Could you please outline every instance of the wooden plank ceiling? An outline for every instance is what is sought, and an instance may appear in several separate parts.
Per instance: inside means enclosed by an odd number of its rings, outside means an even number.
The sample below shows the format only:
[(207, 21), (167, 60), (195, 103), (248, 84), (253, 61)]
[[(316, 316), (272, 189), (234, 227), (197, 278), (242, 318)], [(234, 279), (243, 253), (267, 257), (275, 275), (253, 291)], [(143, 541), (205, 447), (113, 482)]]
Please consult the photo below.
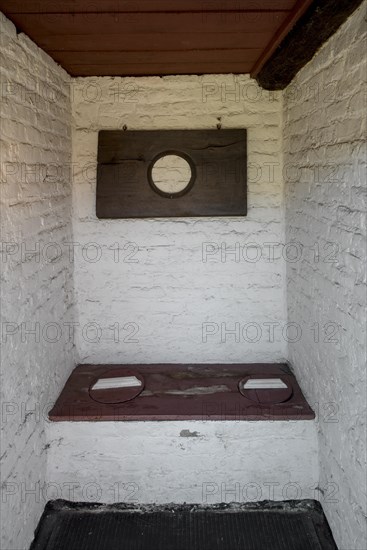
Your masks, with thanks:
[(250, 73), (255, 77), (280, 43), (311, 4), (313, 0), (59, 0), (0, 0), (0, 10), (13, 21), (19, 31), (25, 33), (73, 76), (124, 76), (219, 73)]

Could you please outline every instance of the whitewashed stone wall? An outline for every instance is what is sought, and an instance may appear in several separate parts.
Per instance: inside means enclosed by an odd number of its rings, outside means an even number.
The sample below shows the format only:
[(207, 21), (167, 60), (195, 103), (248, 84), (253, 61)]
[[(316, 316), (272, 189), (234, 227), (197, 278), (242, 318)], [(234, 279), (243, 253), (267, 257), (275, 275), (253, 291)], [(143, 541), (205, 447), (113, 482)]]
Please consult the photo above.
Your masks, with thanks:
[[(75, 248), (75, 283), (81, 332), (78, 345), (82, 362), (226, 362), (277, 361), (285, 358), (287, 331), (285, 319), (283, 243), (284, 244), (281, 134), (282, 110), (281, 94), (262, 90), (247, 76), (220, 75), (137, 78), (80, 78), (73, 81), (74, 239), (78, 244)], [(98, 220), (95, 213), (96, 164), (99, 129), (116, 129), (215, 129), (219, 123), (224, 128), (246, 128), (248, 133), (249, 184), (247, 217), (194, 219)]]
[(310, 402), (316, 404), (320, 412), (319, 433), (321, 485), (336, 489), (334, 497), (323, 504), (340, 549), (353, 550), (366, 548), (366, 272), (366, 150), (364, 141), (366, 136), (366, 102), (365, 98), (366, 62), (366, 4), (364, 4), (330, 40), (299, 74), (285, 92), (284, 141), (284, 163), (288, 173), (286, 180), (286, 239), (303, 244), (301, 261), (287, 264), (288, 309), (289, 322), (313, 324), (313, 331), (308, 331), (300, 341), (289, 345), (289, 357), (297, 372), (298, 378)]
[(15, 27), (1, 15), (0, 25), (1, 43), (1, 105), (2, 109), (1, 132), (1, 264), (2, 277), (1, 282), (1, 395), (2, 399), (1, 420), (1, 520), (2, 534), (1, 547), (7, 550), (28, 548), (44, 505), (39, 493), (46, 474), (46, 455), (47, 445), (44, 428), (48, 405), (54, 401), (74, 363), (74, 346), (68, 335), (66, 323), (73, 321), (71, 305), (72, 299), (71, 264), (65, 251), (65, 243), (71, 241), (71, 179), (69, 173), (71, 160), (70, 85), (69, 76), (23, 34), (17, 35)]

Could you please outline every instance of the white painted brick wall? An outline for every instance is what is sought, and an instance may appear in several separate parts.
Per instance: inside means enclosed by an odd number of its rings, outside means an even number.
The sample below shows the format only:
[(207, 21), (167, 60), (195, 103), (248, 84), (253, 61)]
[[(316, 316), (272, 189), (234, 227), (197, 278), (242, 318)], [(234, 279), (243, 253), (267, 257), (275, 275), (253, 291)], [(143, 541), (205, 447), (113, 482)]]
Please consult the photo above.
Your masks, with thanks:
[[(75, 284), (80, 324), (85, 330), (80, 332), (79, 349), (82, 362), (227, 362), (276, 361), (285, 358), (286, 344), (282, 332), (285, 324), (284, 261), (279, 251), (274, 261), (269, 261), (269, 252), (264, 243), (284, 243), (283, 222), (281, 130), (282, 126), (282, 94), (262, 90), (247, 76), (206, 75), (138, 78), (81, 78), (73, 80), (74, 238), (76, 242)], [(216, 219), (97, 220), (95, 213), (95, 165), (97, 158), (98, 131), (102, 129), (162, 129), (215, 129), (219, 121), (223, 128), (247, 128), (249, 165), (248, 216)], [(203, 263), (202, 249), (205, 242), (233, 250), (236, 245), (241, 247), (239, 259), (229, 254), (221, 260), (220, 250)], [(263, 255), (258, 261), (248, 261), (241, 248), (251, 242), (260, 247), (255, 252)], [(203, 342), (202, 323), (213, 323), (208, 329), (216, 332)], [(119, 262), (115, 262), (113, 249), (118, 244), (121, 249)], [(266, 323), (277, 323), (274, 340)], [(225, 329), (237, 331), (237, 343), (234, 335), (225, 335)], [(93, 241), (98, 248), (89, 247), (82, 252), (82, 247)], [(91, 324), (102, 330), (98, 337)], [(93, 263), (99, 248), (101, 259)], [(248, 258), (254, 259), (255, 253), (248, 250)], [(120, 335), (110, 328), (119, 325)]]
[[(319, 324), (321, 341), (316, 342), (312, 332), (307, 332), (299, 342), (289, 345), (289, 357), (297, 372), (298, 378), (310, 402), (320, 404), (319, 436), (321, 476), (320, 485), (338, 488), (335, 497), (323, 504), (340, 550), (366, 550), (366, 242), (366, 165), (365, 132), (366, 26), (365, 21), (366, 7), (365, 3), (330, 40), (300, 73), (285, 92), (284, 131), (284, 162), (290, 174), (286, 183), (286, 239), (301, 242), (305, 247), (302, 261), (287, 265), (288, 311), (289, 322)], [(327, 323), (332, 323), (327, 329), (331, 333), (337, 325), (334, 342), (329, 342), (325, 329)], [(313, 251), (316, 243), (321, 255), (315, 262)]]
[[(0, 22), (1, 48), (1, 104), (2, 108), (1, 133), (1, 243), (11, 243), (8, 248), (3, 244), (1, 259), (1, 327), (2, 331), (1, 352), (2, 369), (1, 464), (2, 533), (1, 546), (4, 550), (28, 548), (44, 505), (37, 491), (46, 476), (46, 440), (44, 430), (44, 420), (49, 403), (54, 401), (74, 363), (73, 345), (65, 335), (52, 344), (56, 334), (50, 322), (64, 328), (63, 323), (73, 321), (72, 298), (71, 265), (66, 254), (52, 262), (47, 259), (58, 255), (58, 250), (47, 245), (54, 242), (60, 247), (71, 238), (71, 181), (67, 168), (71, 161), (70, 82), (69, 76), (23, 34), (17, 35), (15, 27), (2, 15)], [(39, 330), (41, 335), (26, 334), (26, 330)], [(22, 246), (36, 252), (25, 257), (25, 250)]]

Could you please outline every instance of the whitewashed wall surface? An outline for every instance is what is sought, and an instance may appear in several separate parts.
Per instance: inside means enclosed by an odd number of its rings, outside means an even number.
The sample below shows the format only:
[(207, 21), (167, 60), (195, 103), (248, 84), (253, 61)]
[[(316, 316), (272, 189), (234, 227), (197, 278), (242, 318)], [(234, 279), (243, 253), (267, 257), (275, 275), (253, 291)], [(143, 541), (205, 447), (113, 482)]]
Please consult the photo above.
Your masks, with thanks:
[(44, 420), (48, 404), (54, 401), (74, 364), (73, 345), (66, 332), (68, 323), (73, 322), (71, 265), (66, 254), (59, 254), (65, 242), (71, 242), (71, 180), (69, 173), (71, 158), (71, 113), (69, 76), (23, 34), (17, 35), (15, 27), (1, 15), (0, 26), (1, 54), (1, 189), (1, 359), (2, 363), (1, 378), (1, 481), (2, 485), (1, 504), (2, 548), (19, 550), (28, 547), (44, 505), (38, 494), (38, 489), (45, 480), (47, 443), (44, 432)]
[[(78, 323), (85, 329), (78, 342), (81, 359), (85, 362), (226, 362), (277, 361), (285, 358), (287, 333), (285, 317), (284, 282), (285, 271), (284, 250), (280, 243), (284, 243), (281, 134), (282, 130), (282, 94), (263, 90), (247, 76), (220, 75), (137, 78), (78, 78), (73, 81), (74, 240), (79, 244), (75, 248), (75, 289), (78, 307)], [(249, 211), (247, 217), (131, 220), (97, 220), (95, 211), (96, 166), (99, 129), (118, 129), (216, 129), (218, 124), (224, 128), (248, 128), (249, 186), (248, 197)]]
[(289, 345), (289, 359), (296, 368), (298, 378), (310, 402), (316, 404), (320, 412), (319, 435), (321, 475), (320, 486), (333, 491), (333, 497), (323, 504), (340, 549), (366, 550), (367, 546), (366, 529), (366, 287), (366, 101), (365, 91), (366, 71), (366, 7), (365, 3), (300, 73), (285, 92), (284, 141), (284, 163), (288, 173), (286, 180), (286, 239), (303, 245), (302, 258), (298, 263), (287, 263), (288, 321), (301, 325), (307, 322), (312, 328), (303, 339)]

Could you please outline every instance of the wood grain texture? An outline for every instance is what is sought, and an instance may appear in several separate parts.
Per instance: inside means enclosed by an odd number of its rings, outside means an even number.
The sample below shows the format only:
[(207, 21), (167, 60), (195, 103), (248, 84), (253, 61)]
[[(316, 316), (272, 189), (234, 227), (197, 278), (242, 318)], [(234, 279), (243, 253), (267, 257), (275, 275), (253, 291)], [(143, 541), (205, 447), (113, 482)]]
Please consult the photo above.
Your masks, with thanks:
[(62, 58), (65, 64), (76, 66), (83, 66), (84, 64), (95, 65), (104, 65), (117, 66), (122, 64), (122, 56), (123, 58), (123, 64), (137, 63), (135, 64), (158, 63), (208, 63), (216, 62), (221, 63), (246, 63), (245, 59), (252, 61), (256, 60), (258, 56), (261, 52), (261, 48), (253, 48), (221, 49), (198, 50), (175, 50), (171, 51), (159, 50), (154, 51), (138, 50), (127, 50), (122, 52), (112, 51), (97, 51), (89, 52), (81, 51), (77, 52), (73, 51), (53, 52), (53, 56), (56, 61)]
[(92, 35), (96, 38), (101, 31), (106, 34), (116, 35), (127, 32), (131, 34), (148, 33), (152, 34), (157, 33), (170, 34), (178, 32), (183, 33), (203, 33), (210, 32), (219, 34), (229, 32), (275, 32), (286, 16), (286, 11), (274, 12), (228, 13), (222, 12), (208, 13), (151, 13), (147, 14), (135, 13), (67, 14), (22, 14), (13, 16), (13, 22), (26, 33), (36, 32), (37, 36)]
[(131, 76), (154, 74), (158, 73), (163, 74), (186, 74), (188, 69), (196, 69), (198, 73), (222, 73), (230, 69), (232, 73), (247, 73), (251, 68), (253, 63), (261, 52), (261, 48), (245, 49), (183, 50), (170, 51), (166, 50), (152, 51), (124, 51), (120, 52), (112, 51), (79, 52), (57, 51), (53, 52), (53, 57), (57, 62), (62, 63), (65, 69), (73, 76), (87, 76), (92, 73), (100, 75), (117, 76), (122, 73)]
[[(78, 365), (69, 378), (49, 415), (51, 422), (67, 421), (180, 420), (223, 420), (225, 411), (225, 420), (312, 420), (315, 415), (302, 393), (296, 379), (285, 363), (261, 363), (243, 364), (162, 364), (104, 365)], [(98, 403), (91, 399), (88, 391), (91, 385), (97, 379), (113, 375), (118, 376), (134, 375), (145, 380), (145, 389), (151, 394), (141, 398), (114, 405), (103, 403)], [(258, 401), (254, 401), (239, 393), (238, 386), (240, 381), (245, 378), (255, 378), (266, 376), (272, 378), (281, 377), (292, 391), (288, 401), (269, 404), (264, 408)], [(217, 392), (190, 394), (190, 388), (195, 387), (204, 388), (219, 388)]]
[(110, 12), (115, 13), (134, 12), (132, 13), (153, 12), (184, 12), (231, 11), (254, 11), (289, 10), (294, 6), (294, 0), (182, 0), (77, 0), (64, 0), (60, 3), (53, 0), (0, 0), (0, 9), (10, 14), (19, 13), (106, 13)]
[[(92, 35), (74, 34), (62, 36), (40, 36), (36, 43), (51, 54), (56, 51), (82, 51), (91, 53), (91, 60), (95, 51), (113, 51), (117, 52), (130, 51), (156, 51), (199, 50), (234, 49), (243, 48), (248, 49), (264, 47), (270, 36), (269, 32), (229, 33), (185, 33), (179, 32), (172, 34), (147, 33), (133, 34), (128, 32), (111, 35), (103, 32), (99, 34), (97, 41)], [(75, 61), (78, 59), (76, 54)]]
[[(66, 0), (59, 2), (47, 0), (0, 0), (0, 8), (15, 24), (19, 32), (24, 32), (73, 76), (159, 76), (175, 74), (189, 74), (250, 73), (266, 90), (283, 89), (310, 59), (321, 45), (353, 11), (360, 0), (241, 0), (102, 0)], [(305, 18), (309, 12), (317, 23), (311, 26)]]
[[(224, 73), (249, 73), (267, 45), (289, 14), (296, 0), (174, 0), (102, 0), (65, 0), (61, 3), (50, 0), (0, 0), (0, 9), (14, 22), (18, 31), (26, 34), (73, 76), (137, 76), (150, 75)], [(126, 52), (147, 52), (144, 59), (126, 58)], [(104, 52), (103, 61), (96, 59), (95, 52)], [(189, 52), (185, 57), (180, 56), (178, 52)], [(160, 52), (160, 56), (148, 55), (155, 52)]]
[(149, 76), (162, 75), (185, 75), (193, 73), (197, 75), (206, 74), (224, 74), (228, 72), (235, 74), (241, 74), (248, 73), (251, 67), (251, 63), (242, 62), (240, 63), (218, 62), (213, 60), (212, 62), (198, 63), (151, 63), (147, 66), (142, 64), (121, 64), (117, 65), (107, 64), (103, 65), (97, 64), (85, 65), (64, 65), (71, 76), (76, 77), (88, 76), (91, 74), (95, 74), (99, 76), (114, 76), (118, 77), (122, 72), (127, 77)]
[[(224, 130), (114, 131), (103, 131), (99, 133), (97, 178), (96, 213), (98, 218), (146, 218), (169, 217), (232, 216), (244, 216), (247, 212), (247, 164), (246, 129)], [(164, 151), (176, 151), (190, 158), (196, 168), (196, 179), (191, 189), (186, 195), (176, 198), (162, 197), (153, 190), (148, 181), (148, 170), (154, 158)]]

